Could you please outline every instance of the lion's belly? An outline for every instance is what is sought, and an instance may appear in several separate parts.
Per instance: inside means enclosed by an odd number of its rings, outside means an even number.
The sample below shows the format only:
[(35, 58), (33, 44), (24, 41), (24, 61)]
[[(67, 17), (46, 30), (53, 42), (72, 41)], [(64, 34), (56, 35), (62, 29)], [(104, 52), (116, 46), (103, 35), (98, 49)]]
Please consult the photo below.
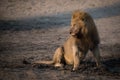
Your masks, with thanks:
[(70, 46), (66, 48), (65, 47), (65, 52), (64, 57), (67, 65), (68, 64), (73, 64), (74, 61), (73, 56), (73, 51), (71, 47)]

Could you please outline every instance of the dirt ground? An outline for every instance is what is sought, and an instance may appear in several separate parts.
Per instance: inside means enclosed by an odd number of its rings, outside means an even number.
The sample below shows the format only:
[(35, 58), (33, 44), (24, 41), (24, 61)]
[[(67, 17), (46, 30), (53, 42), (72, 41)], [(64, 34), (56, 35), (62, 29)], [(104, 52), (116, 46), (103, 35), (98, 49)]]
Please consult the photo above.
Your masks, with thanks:
[[(0, 0), (0, 80), (54, 80), (120, 80), (120, 0)], [(53, 66), (44, 65), (40, 65), (33, 67), (28, 63), (33, 61), (40, 60), (51, 60), (54, 53), (55, 49), (64, 43), (64, 42), (67, 38), (69, 34), (70, 20), (72, 11), (77, 10), (77, 9), (88, 12), (93, 18), (95, 22), (98, 29), (101, 41), (100, 46), (100, 50), (101, 54), (102, 62), (107, 68), (106, 70), (96, 68), (95, 63), (93, 56), (91, 52), (89, 52), (85, 59), (81, 64), (78, 71), (74, 72), (71, 72), (71, 70), (72, 66), (68, 66), (67, 65), (65, 69), (54, 68)]]

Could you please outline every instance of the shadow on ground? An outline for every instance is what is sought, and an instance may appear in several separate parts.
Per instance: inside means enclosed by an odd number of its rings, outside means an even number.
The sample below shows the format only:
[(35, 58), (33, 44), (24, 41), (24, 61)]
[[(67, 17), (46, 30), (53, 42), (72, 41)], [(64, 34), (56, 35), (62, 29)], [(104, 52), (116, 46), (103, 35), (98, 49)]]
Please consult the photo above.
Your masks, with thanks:
[[(19, 20), (0, 20), (0, 30), (17, 30), (15, 31), (20, 30), (24, 30), (39, 29), (43, 28), (47, 29), (45, 28), (57, 27), (61, 27), (68, 26), (70, 25), (71, 11), (70, 12), (60, 13), (56, 15), (44, 16), (39, 16), (28, 18), (23, 19)], [(92, 15), (94, 19), (105, 18), (109, 17), (116, 16), (120, 15), (120, 3), (115, 3), (115, 4), (108, 6), (98, 8), (86, 9), (85, 11), (90, 13)]]
[[(118, 76), (119, 78), (120, 72), (120, 57), (116, 58), (104, 58), (104, 61), (103, 59), (102, 64), (103, 64), (105, 65), (99, 68), (97, 68), (95, 62), (88, 60), (82, 62), (79, 68), (76, 72), (79, 73), (87, 74), (91, 75), (95, 75), (95, 74), (99, 75), (103, 75), (106, 76), (104, 75), (109, 76)], [(46, 69), (62, 71), (63, 70), (67, 71), (71, 71), (72, 70), (72, 66), (70, 66), (66, 65), (65, 68), (56, 68), (52, 66), (43, 64), (38, 65), (34, 66), (34, 68), (37, 68), (41, 70), (46, 70)], [(24, 64), (26, 64), (25, 62)], [(27, 64), (29, 64), (28, 62)]]

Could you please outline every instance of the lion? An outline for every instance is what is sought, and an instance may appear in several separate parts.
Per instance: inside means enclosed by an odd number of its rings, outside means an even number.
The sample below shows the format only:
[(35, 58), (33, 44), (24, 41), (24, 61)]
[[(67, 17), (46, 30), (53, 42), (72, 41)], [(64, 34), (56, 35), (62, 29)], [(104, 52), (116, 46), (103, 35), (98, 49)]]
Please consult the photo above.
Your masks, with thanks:
[(72, 71), (78, 70), (78, 68), (81, 62), (85, 57), (88, 51), (91, 50), (93, 53), (95, 57), (96, 61), (96, 65), (99, 66), (100, 64), (100, 58), (99, 45), (98, 47), (99, 41), (99, 37), (97, 29), (94, 22), (93, 21), (92, 17), (88, 14), (89, 13), (79, 11), (75, 11), (72, 16), (71, 21), (71, 23), (70, 34), (68, 38), (63, 45), (56, 49), (55, 53), (53, 57), (53, 60), (49, 61), (36, 61), (32, 63), (35, 64), (50, 64), (48, 65), (52, 64), (56, 67), (64, 67), (66, 64), (71, 65), (73, 66)]
[(84, 28), (81, 29), (81, 33), (77, 34), (80, 36), (83, 35), (84, 36), (84, 40), (88, 40), (89, 44), (88, 44), (90, 52), (91, 50), (96, 60), (96, 65), (99, 66), (100, 66), (100, 53), (99, 48), (100, 40), (96, 25), (95, 24), (92, 18), (88, 13), (78, 10), (77, 10), (73, 12), (71, 20), (71, 30), (70, 28), (71, 31), (74, 30), (75, 26), (76, 26), (80, 25), (77, 23), (82, 22), (80, 23), (84, 25), (82, 27)]

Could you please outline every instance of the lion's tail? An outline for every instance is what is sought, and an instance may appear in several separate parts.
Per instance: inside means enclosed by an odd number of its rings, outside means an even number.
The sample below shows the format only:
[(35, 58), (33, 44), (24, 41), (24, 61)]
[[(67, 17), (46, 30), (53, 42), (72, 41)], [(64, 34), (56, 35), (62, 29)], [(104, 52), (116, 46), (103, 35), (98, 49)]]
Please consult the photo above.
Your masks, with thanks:
[(32, 63), (35, 64), (45, 64), (50, 65), (54, 64), (54, 61), (36, 61)]

